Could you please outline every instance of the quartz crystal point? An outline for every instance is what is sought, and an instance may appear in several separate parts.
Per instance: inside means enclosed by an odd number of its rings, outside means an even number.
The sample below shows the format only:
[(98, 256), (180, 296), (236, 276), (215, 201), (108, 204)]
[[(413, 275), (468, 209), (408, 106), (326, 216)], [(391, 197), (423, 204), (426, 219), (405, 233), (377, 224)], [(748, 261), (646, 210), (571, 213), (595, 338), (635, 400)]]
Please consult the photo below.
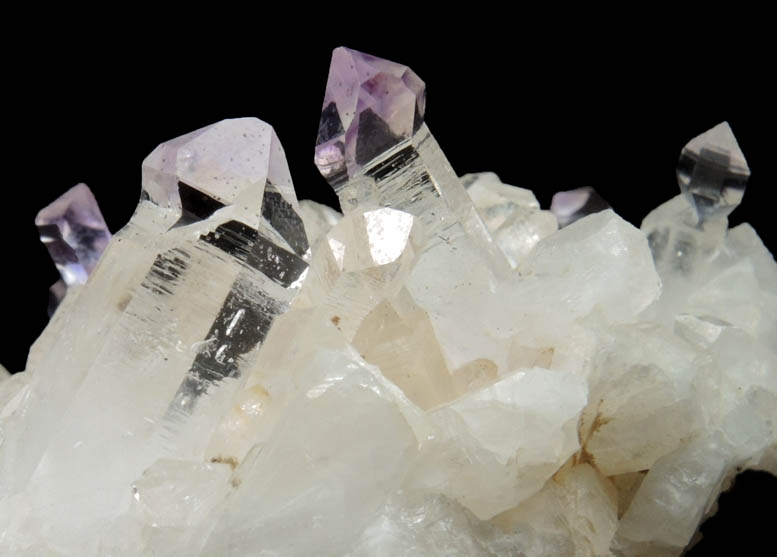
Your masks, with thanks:
[(274, 319), (286, 310), (306, 273), (307, 240), (282, 148), (271, 126), (253, 118), (224, 121), (159, 146), (144, 162), (143, 196), (132, 220), (110, 242), (86, 289), (60, 309), (31, 352), (26, 375), (32, 377), (23, 401), (24, 410), (12, 415), (0, 454), (0, 495), (8, 495), (7, 505), (18, 499), (26, 509), (40, 509), (16, 513), (7, 529), (23, 540), (32, 535), (63, 541), (73, 554), (88, 554), (93, 532), (120, 516), (132, 501), (126, 488), (152, 463), (162, 457), (205, 459), (209, 435), (230, 405), (232, 393), (241, 383), (244, 369), (255, 358)]
[(691, 140), (682, 150), (677, 168), (677, 176), (682, 192), (692, 205), (700, 221), (726, 216), (738, 206), (742, 199), (750, 171), (744, 156), (728, 123), (723, 122)]
[(591, 187), (583, 187), (572, 190), (559, 192), (553, 195), (550, 210), (556, 217), (558, 221), (559, 227), (564, 227), (588, 215), (610, 208), (609, 204)]
[(62, 278), (50, 288), (49, 314), (51, 315), (64, 296), (67, 288), (85, 283), (107, 245), (111, 236), (97, 203), (90, 189), (85, 184), (80, 183), (70, 189), (49, 205), (42, 209), (36, 217), (35, 223), (39, 231), (41, 240), (47, 248)]
[(327, 85), (318, 137), (316, 143), (316, 163), (322, 174), (331, 182), (336, 183), (358, 174), (363, 166), (401, 142), (408, 140), (423, 122), (425, 106), (425, 84), (412, 70), (405, 66), (346, 48), (341, 47), (334, 50)]
[(462, 235), (467, 236), (467, 242), (480, 251), (496, 270), (507, 269), (505, 258), (496, 245), (461, 183), (423, 121), (425, 105), (425, 85), (414, 72), (405, 66), (340, 46), (333, 52), (315, 151), (316, 166), (338, 194), (343, 212), (347, 213), (357, 208), (376, 208), (387, 205), (420, 218), (428, 242), (450, 242)]
[(664, 284), (662, 300), (651, 311), (657, 317), (661, 314), (666, 318), (674, 316), (678, 305), (684, 306), (690, 295), (709, 279), (710, 267), (719, 266), (721, 261), (729, 261), (732, 253), (726, 246), (735, 230), (728, 231), (727, 215), (741, 200), (749, 173), (747, 165), (728, 124), (724, 122), (690, 141), (681, 152), (677, 173), (683, 195), (679, 195), (650, 212), (643, 221), (641, 228), (647, 235), (656, 266)]
[(312, 273), (306, 280), (295, 306), (300, 307), (324, 306), (330, 308), (335, 325), (348, 339), (352, 340), (361, 321), (379, 301), (398, 292), (406, 279), (419, 246), (416, 219), (410, 214), (389, 208), (383, 208), (362, 212), (351, 212), (326, 233), (324, 242), (317, 249), (311, 265)]

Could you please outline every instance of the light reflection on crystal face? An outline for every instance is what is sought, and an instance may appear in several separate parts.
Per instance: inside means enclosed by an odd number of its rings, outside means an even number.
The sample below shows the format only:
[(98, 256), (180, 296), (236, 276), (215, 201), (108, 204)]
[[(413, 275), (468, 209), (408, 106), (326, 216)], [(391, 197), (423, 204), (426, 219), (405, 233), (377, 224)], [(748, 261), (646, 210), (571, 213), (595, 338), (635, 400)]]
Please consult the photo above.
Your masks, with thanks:
[(235, 315), (229, 324), (226, 331), (226, 336), (230, 336), (236, 325), (240, 322), (241, 318), (245, 315), (246, 309), (242, 308), (235, 313)]
[(344, 381), (347, 377), (347, 375), (341, 374), (328, 374), (325, 379), (320, 383), (307, 390), (306, 395), (305, 396), (310, 399), (318, 398), (334, 387), (340, 382)]
[(414, 222), (413, 215), (387, 208), (365, 212), (364, 215), (370, 252), (375, 265), (384, 265), (394, 261), (404, 252)]
[(341, 271), (344, 269), (345, 256), (346, 248), (345, 244), (336, 239), (337, 238), (328, 237), (328, 243), (337, 264)]

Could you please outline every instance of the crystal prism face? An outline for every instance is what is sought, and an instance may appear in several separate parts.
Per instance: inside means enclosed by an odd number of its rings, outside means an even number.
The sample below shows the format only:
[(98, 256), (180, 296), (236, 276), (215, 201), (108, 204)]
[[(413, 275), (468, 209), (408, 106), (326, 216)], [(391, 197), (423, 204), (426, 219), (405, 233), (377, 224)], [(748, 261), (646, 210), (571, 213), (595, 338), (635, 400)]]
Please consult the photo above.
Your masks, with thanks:
[(560, 228), (564, 227), (588, 215), (605, 210), (611, 207), (592, 187), (583, 187), (576, 189), (567, 191), (557, 192), (552, 199), (550, 210), (556, 217)]
[[(143, 195), (158, 206), (175, 211), (180, 217), (176, 225), (183, 225), (206, 219), (221, 208), (233, 205), (240, 206), (241, 200), (262, 198), (267, 184), (271, 184), (280, 196), (296, 209), (297, 203), (284, 151), (272, 126), (255, 118), (240, 118), (221, 121), (159, 145), (143, 162)], [(258, 221), (258, 215), (247, 215), (248, 220)]]
[[(46, 246), (66, 286), (85, 283), (107, 245), (111, 236), (92, 192), (85, 184), (81, 183), (73, 187), (52, 203), (40, 211), (36, 217), (35, 223), (40, 233), (40, 239)], [(57, 293), (61, 292), (61, 288), (57, 288)]]
[(744, 156), (728, 123), (723, 122), (691, 140), (682, 150), (677, 168), (677, 177), (681, 190), (694, 208), (700, 220), (726, 216), (738, 206), (742, 199), (750, 175), (750, 171)]
[(339, 46), (333, 52), (315, 151), (315, 162), (321, 173), (330, 183), (342, 180), (347, 176), (353, 176), (368, 162), (402, 141), (408, 139), (423, 121), (425, 105), (425, 85), (415, 73), (406, 66)]

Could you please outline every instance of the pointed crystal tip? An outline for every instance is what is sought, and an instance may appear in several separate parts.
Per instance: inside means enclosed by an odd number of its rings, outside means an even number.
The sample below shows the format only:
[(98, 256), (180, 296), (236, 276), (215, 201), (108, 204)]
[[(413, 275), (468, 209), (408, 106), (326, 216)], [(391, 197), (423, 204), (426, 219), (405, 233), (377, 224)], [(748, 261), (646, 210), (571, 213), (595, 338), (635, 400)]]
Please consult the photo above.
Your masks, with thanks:
[(683, 193), (695, 209), (700, 220), (726, 216), (738, 206), (742, 199), (750, 173), (746, 160), (728, 123), (723, 122), (691, 140), (682, 150), (677, 168), (677, 176), (680, 187)]
[(35, 223), (39, 230), (41, 240), (46, 246), (66, 285), (83, 284), (96, 265), (111, 236), (92, 192), (85, 184), (81, 183), (73, 187), (48, 206), (42, 209), (36, 217)]
[(410, 137), (422, 124), (425, 106), (425, 85), (417, 75), (406, 66), (339, 46), (333, 52), (315, 150), (315, 163), (322, 175), (331, 183), (338, 183), (359, 170), (363, 165), (400, 142)]
[(562, 228), (588, 215), (608, 209), (610, 206), (592, 187), (584, 187), (571, 190), (558, 192), (553, 195), (551, 203), (550, 211), (556, 216), (559, 227)]
[(296, 210), (297, 202), (284, 150), (272, 126), (256, 118), (251, 117), (224, 120), (160, 144), (143, 162), (143, 191), (146, 198), (160, 207), (173, 209), (181, 214), (180, 225), (204, 220), (219, 209), (237, 203), (242, 199), (248, 204), (263, 198), (266, 183), (272, 184), (279, 194)]

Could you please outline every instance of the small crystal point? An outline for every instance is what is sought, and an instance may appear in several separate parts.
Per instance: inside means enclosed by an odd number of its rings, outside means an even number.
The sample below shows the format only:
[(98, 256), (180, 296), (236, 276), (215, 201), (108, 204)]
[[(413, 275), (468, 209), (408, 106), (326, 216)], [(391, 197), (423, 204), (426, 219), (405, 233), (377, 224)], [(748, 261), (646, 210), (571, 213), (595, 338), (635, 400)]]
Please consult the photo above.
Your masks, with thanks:
[(422, 80), (406, 66), (340, 46), (333, 51), (315, 151), (315, 162), (321, 173), (331, 183), (337, 183), (353, 174), (370, 161), (403, 140), (408, 139), (422, 123), (425, 105), (425, 86)]
[(694, 138), (682, 149), (677, 168), (677, 176), (680, 187), (683, 193), (695, 209), (700, 221), (704, 221), (712, 217), (725, 217), (738, 206), (741, 201), (751, 171), (728, 123), (722, 122), (706, 132)]
[(111, 236), (93, 194), (85, 184), (81, 183), (73, 187), (52, 203), (40, 211), (36, 217), (35, 223), (39, 230), (41, 240), (46, 246), (66, 286), (85, 283), (89, 275), (96, 265)]
[(564, 227), (588, 215), (610, 208), (609, 204), (591, 187), (583, 187), (572, 190), (557, 192), (552, 199), (550, 210), (556, 216), (560, 228)]

